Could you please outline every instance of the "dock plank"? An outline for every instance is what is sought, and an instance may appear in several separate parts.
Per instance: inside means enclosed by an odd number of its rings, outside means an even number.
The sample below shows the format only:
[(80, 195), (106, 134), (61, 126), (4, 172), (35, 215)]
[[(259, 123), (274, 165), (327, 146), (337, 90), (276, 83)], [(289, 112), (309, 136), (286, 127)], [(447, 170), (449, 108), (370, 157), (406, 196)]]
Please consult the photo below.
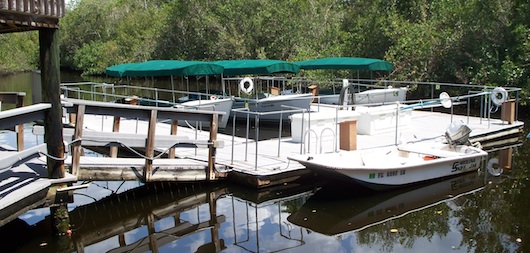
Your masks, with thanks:
[(0, 173), (0, 226), (5, 224), (15, 218), (29, 210), (43, 204), (46, 200), (46, 196), (48, 192), (48, 188), (51, 186), (51, 182), (39, 174), (38, 170), (45, 169), (45, 165), (35, 159), (23, 164), (22, 164)]

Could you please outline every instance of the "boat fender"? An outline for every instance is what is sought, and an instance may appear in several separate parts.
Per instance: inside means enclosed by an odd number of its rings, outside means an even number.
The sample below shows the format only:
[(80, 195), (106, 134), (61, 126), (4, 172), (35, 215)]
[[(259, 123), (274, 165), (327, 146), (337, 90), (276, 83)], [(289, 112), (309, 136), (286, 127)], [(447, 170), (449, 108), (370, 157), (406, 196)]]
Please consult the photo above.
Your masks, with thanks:
[(500, 166), (498, 158), (493, 158), (489, 160), (487, 164), (487, 169), (490, 174), (494, 176), (500, 176), (503, 171), (502, 167)]
[(210, 100), (216, 100), (217, 98), (217, 96), (213, 95), (211, 95), (210, 98)]
[[(241, 91), (247, 94), (250, 94), (252, 92), (254, 85), (254, 84), (251, 78), (246, 77), (241, 80), (239, 84), (239, 87)], [(248, 83), (248, 87), (245, 87), (245, 84)]]
[(500, 87), (497, 87), (493, 89), (491, 93), (491, 100), (495, 105), (500, 106), (507, 100), (508, 94), (506, 90), (504, 88)]

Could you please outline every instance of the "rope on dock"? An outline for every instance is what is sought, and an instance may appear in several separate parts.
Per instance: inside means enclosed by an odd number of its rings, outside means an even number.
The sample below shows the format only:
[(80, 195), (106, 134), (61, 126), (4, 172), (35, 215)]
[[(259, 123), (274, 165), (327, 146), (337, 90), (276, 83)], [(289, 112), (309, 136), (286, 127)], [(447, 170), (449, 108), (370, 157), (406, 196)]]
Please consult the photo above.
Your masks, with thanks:
[[(69, 146), (77, 142), (82, 142), (80, 141), (84, 140), (102, 143), (115, 143), (119, 145), (119, 146), (128, 150), (139, 157), (150, 161), (154, 161), (154, 160), (162, 158), (163, 155), (168, 154), (171, 149), (180, 146), (187, 146), (190, 148), (197, 148), (197, 144), (190, 142), (176, 142), (171, 146), (162, 151), (156, 156), (152, 157), (148, 157), (135, 150), (135, 149), (125, 144), (118, 140), (114, 140), (110, 142), (108, 141), (93, 139), (81, 138), (80, 138), (73, 140), (68, 144)], [(215, 143), (210, 141), (205, 144), (209, 145), (215, 145)], [(61, 158), (57, 158), (55, 159), (59, 159)], [(54, 159), (53, 157), (50, 158)]]

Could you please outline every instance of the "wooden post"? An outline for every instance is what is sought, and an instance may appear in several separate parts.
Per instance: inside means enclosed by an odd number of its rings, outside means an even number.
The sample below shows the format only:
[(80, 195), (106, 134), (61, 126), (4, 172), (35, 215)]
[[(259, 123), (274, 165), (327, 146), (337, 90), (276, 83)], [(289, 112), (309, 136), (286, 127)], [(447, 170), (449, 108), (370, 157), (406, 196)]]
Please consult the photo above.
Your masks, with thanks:
[[(80, 158), (82, 153), (82, 150), (81, 141), (76, 141), (78, 142), (74, 142), (71, 146), (72, 152), (72, 158), (71, 173), (76, 176), (78, 175), (79, 171)], [(82, 133), (84, 121), (85, 107), (85, 105), (78, 105), (76, 114), (77, 118), (76, 119), (76, 123), (74, 133), (73, 140), (76, 140), (82, 138)]]
[(210, 145), (209, 147), (208, 164), (207, 181), (209, 181), (215, 179), (215, 163), (216, 149), (215, 142), (217, 141), (218, 123), (218, 115), (213, 113), (212, 118), (210, 124), (210, 130), (209, 141), (214, 143), (214, 145)]
[(147, 229), (149, 241), (149, 249), (154, 253), (158, 253), (159, 251), (157, 241), (157, 236), (155, 226), (154, 224), (156, 220), (154, 215), (153, 213), (149, 213), (147, 216)]
[[(171, 128), (170, 133), (172, 135), (176, 135), (177, 133), (178, 124), (178, 120), (172, 120)], [(171, 148), (169, 151), (168, 157), (171, 159), (174, 159), (175, 157), (175, 148)]]
[[(119, 132), (120, 125), (120, 121), (121, 117), (117, 116), (114, 116), (113, 125), (113, 132)], [(118, 151), (118, 147), (116, 146), (111, 146), (110, 149), (109, 153), (110, 157), (115, 158), (117, 158)]]
[[(148, 126), (148, 133), (146, 141), (146, 152), (145, 156), (149, 158), (153, 158), (154, 156), (154, 144), (155, 134), (157, 119), (157, 110), (151, 110), (151, 113)], [(145, 182), (149, 182), (151, 179), (152, 167), (153, 161), (146, 158), (144, 172), (144, 176)]]
[(216, 193), (211, 191), (208, 195), (208, 200), (210, 215), (209, 225), (211, 226), (211, 232), (210, 230), (212, 243), (214, 246), (214, 252), (218, 252), (222, 251), (221, 244), (219, 237), (219, 233), (220, 225), (217, 219), (216, 202)]
[[(17, 150), (20, 151), (24, 150), (24, 126), (25, 125), (21, 124), (17, 126), (17, 132), (16, 130), (17, 138)], [(25, 106), (24, 105), (24, 96), (20, 95), (17, 95), (17, 99), (16, 97), (17, 102), (16, 106), (17, 108)]]
[[(50, 103), (52, 107), (48, 110), (44, 119), (45, 136), (44, 138), (47, 145), (47, 152), (52, 156), (60, 158), (64, 157), (63, 131), (62, 118), (62, 109), (60, 95), (59, 42), (59, 33), (57, 29), (41, 28), (39, 31), (40, 55), (41, 76), (42, 92), (43, 102)], [(65, 174), (64, 161), (58, 161), (48, 158), (47, 161), (49, 178), (62, 178)]]
[[(47, 152), (51, 157), (64, 158), (64, 152), (62, 116), (62, 108), (60, 94), (60, 83), (59, 30), (50, 28), (39, 28), (39, 35), (40, 56), (41, 76), (42, 94), (43, 102), (51, 103), (51, 108), (45, 112), (44, 125), (45, 132), (44, 136), (44, 140), (47, 145)], [(69, 228), (69, 216), (65, 201), (57, 207), (51, 208), (51, 216), (56, 217), (52, 222), (52, 234), (57, 236), (66, 235)], [(48, 178), (65, 178), (65, 168), (63, 160), (57, 160), (47, 157)]]

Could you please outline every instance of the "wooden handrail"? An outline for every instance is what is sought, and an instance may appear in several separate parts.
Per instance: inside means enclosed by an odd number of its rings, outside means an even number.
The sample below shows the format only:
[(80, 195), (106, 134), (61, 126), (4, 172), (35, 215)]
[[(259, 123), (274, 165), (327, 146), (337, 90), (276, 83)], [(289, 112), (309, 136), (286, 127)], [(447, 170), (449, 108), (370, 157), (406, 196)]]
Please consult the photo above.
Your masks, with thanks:
[[(215, 157), (217, 145), (218, 120), (220, 115), (224, 115), (224, 112), (214, 111), (189, 110), (173, 108), (169, 108), (110, 103), (73, 99), (63, 99), (63, 104), (66, 109), (67, 113), (72, 113), (76, 115), (74, 139), (78, 139), (82, 140), (83, 124), (85, 114), (90, 114), (143, 119), (149, 121), (149, 126), (146, 140), (145, 155), (147, 158), (145, 163), (143, 179), (147, 182), (151, 181), (152, 167), (152, 159), (154, 155), (154, 145), (156, 125), (158, 121), (170, 120), (172, 122), (171, 133), (172, 135), (176, 134), (176, 122), (179, 120), (186, 120), (210, 122), (210, 133), (208, 141), (209, 145), (208, 160), (208, 171), (206, 171), (206, 180), (215, 180)], [(81, 150), (81, 140), (72, 144), (72, 174), (76, 175), (79, 170)], [(112, 129), (116, 132), (116, 126)], [(115, 123), (120, 121), (114, 120)]]

